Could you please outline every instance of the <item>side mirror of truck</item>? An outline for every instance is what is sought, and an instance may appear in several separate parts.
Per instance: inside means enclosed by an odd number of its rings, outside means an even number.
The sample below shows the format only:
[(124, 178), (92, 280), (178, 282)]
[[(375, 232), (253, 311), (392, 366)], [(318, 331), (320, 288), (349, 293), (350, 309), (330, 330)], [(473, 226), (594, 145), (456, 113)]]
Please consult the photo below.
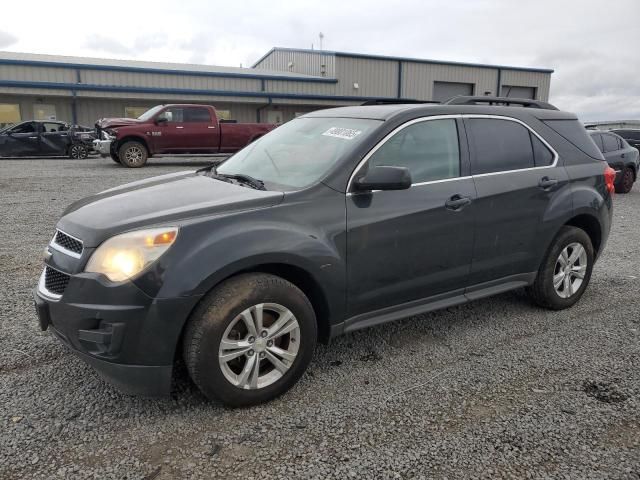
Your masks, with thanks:
[(354, 186), (357, 191), (386, 190), (401, 190), (410, 188), (412, 184), (411, 175), (407, 168), (395, 166), (376, 166), (370, 168), (365, 174), (357, 178), (354, 182)]
[(162, 125), (167, 124), (168, 120), (166, 117), (161, 115), (156, 118), (154, 123), (157, 125)]

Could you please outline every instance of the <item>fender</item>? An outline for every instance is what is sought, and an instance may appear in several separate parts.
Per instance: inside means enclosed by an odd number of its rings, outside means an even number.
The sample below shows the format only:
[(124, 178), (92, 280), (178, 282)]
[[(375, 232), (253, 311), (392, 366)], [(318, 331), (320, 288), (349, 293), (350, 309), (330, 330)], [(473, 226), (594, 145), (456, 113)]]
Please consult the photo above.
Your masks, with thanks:
[(129, 135), (123, 135), (122, 139), (117, 137), (114, 143), (115, 145), (112, 147), (117, 153), (121, 145), (128, 141), (136, 141), (143, 144), (147, 150), (149, 157), (154, 153), (150, 147), (150, 146), (146, 139), (142, 136), (138, 134), (127, 134)]

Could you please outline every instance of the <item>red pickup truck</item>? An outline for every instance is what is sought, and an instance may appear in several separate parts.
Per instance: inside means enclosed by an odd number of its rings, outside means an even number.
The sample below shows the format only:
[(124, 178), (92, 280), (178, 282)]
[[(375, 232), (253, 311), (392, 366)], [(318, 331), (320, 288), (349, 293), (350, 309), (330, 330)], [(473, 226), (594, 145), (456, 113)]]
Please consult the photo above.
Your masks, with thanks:
[(276, 127), (272, 124), (246, 123), (238, 123), (231, 121), (219, 120), (214, 107), (206, 105), (182, 104), (156, 105), (136, 119), (118, 118), (103, 118), (96, 122), (97, 138), (94, 142), (94, 148), (104, 157), (109, 156), (116, 162), (128, 167), (135, 168), (144, 166), (148, 158), (157, 154), (234, 153)]

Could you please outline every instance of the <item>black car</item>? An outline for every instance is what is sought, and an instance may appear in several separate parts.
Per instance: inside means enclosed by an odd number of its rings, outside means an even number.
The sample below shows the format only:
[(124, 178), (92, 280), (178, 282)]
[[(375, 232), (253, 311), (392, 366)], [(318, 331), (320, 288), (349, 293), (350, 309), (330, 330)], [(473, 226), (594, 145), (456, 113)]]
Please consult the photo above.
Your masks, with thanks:
[(640, 129), (614, 129), (610, 131), (616, 134), (625, 140), (628, 144), (637, 149), (640, 150)]
[(601, 131), (597, 130), (589, 130), (589, 134), (603, 154), (606, 161), (616, 172), (615, 189), (617, 193), (626, 193), (630, 192), (636, 180), (639, 166), (639, 151), (618, 135), (612, 132)]
[(93, 130), (88, 128), (56, 121), (38, 121), (32, 120), (10, 126), (0, 130), (0, 157), (62, 156), (66, 156), (76, 159), (85, 159), (92, 149), (92, 142), (96, 138)]
[(174, 360), (182, 356), (193, 380), (206, 396), (234, 406), (256, 404), (284, 393), (300, 378), (310, 361), (317, 341), (325, 342), (343, 333), (525, 287), (537, 304), (550, 309), (569, 308), (582, 296), (611, 229), (614, 173), (574, 115), (543, 106), (425, 105), (354, 106), (313, 112), (286, 123), (238, 152), (221, 166), (151, 178), (111, 189), (72, 204), (65, 212), (46, 251), (45, 267), (34, 293), (40, 323), (110, 381), (129, 393), (152, 395), (169, 393)]

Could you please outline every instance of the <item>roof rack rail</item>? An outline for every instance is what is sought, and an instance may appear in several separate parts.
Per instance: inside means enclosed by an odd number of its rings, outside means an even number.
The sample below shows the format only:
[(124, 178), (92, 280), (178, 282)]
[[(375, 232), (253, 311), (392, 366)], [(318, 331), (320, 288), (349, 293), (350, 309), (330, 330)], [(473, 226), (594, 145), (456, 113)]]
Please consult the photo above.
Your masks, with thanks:
[(361, 106), (387, 105), (402, 104), (438, 104), (441, 102), (433, 101), (422, 100), (410, 99), (374, 99), (372, 100), (368, 100), (361, 104)]
[(531, 108), (535, 108), (551, 110), (558, 110), (558, 108), (547, 102), (523, 98), (502, 97), (494, 96), (455, 96), (442, 103), (448, 105), (478, 105), (485, 104), (499, 106), (517, 106)]

